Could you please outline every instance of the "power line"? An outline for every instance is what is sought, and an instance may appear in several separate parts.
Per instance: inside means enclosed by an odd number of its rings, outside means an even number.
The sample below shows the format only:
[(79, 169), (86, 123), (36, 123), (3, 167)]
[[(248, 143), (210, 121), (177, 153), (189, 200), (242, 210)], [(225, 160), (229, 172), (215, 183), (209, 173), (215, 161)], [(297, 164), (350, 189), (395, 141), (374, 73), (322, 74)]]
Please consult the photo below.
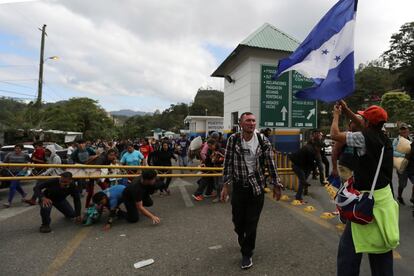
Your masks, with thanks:
[(25, 96), (28, 96), (32, 98), (36, 98), (36, 96), (27, 94), (14, 91), (1, 89), (0, 88), (0, 92), (8, 93), (9, 94), (13, 94)]
[(47, 87), (49, 91), (53, 93), (58, 99), (59, 100), (64, 100), (64, 98), (59, 95), (60, 94), (56, 92), (52, 87), (52, 86), (45, 82), (42, 83)]
[(6, 81), (0, 81), (0, 83), (4, 83), (10, 85), (20, 87), (32, 89), (35, 89), (32, 87), (28, 86), (14, 83)]
[(0, 64), (0, 67), (26, 67), (37, 66), (34, 64), (20, 65), (6, 64)]
[(20, 82), (31, 81), (36, 81), (39, 79), (7, 79), (5, 80), (0, 80), (2, 82), (18, 82), (22, 81)]

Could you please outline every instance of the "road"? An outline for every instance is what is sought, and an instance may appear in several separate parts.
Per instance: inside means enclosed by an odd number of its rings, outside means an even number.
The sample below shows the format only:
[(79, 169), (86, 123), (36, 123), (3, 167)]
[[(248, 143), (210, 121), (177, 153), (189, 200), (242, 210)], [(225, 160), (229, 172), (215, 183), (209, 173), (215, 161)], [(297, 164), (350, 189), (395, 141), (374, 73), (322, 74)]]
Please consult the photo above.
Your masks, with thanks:
[[(161, 224), (153, 226), (146, 217), (136, 224), (129, 224), (123, 221), (116, 221), (110, 231), (104, 233), (102, 223), (89, 227), (83, 227), (66, 220), (56, 209), (52, 213), (52, 234), (39, 234), (40, 219), (38, 206), (28, 207), (18, 202), (11, 209), (0, 209), (0, 275), (190, 275), (335, 275), (337, 246), (342, 229), (336, 218), (326, 220), (319, 217), (323, 212), (332, 211), (334, 207), (323, 187), (313, 180), (306, 206), (294, 206), (289, 202), (276, 202), (267, 196), (258, 229), (257, 245), (254, 257), (254, 267), (247, 271), (241, 271), (239, 267), (240, 255), (231, 220), (231, 205), (221, 203), (213, 204), (209, 198), (202, 202), (194, 202), (190, 197), (197, 187), (193, 184), (196, 179), (177, 179), (173, 180), (172, 195), (167, 197), (153, 196), (155, 204), (150, 210), (161, 217)], [(395, 255), (395, 275), (413, 275), (414, 271), (411, 267), (414, 262), (411, 246), (414, 242), (413, 221), (410, 206), (402, 206), (401, 211), (401, 244)], [(155, 260), (154, 264), (135, 270), (133, 263), (151, 258)], [(370, 275), (367, 258), (363, 258), (362, 275)], [(2, 189), (0, 196), (2, 204), (8, 192)], [(304, 211), (309, 205), (315, 209), (314, 213)], [(285, 192), (292, 198), (293, 192)], [(30, 191), (30, 183), (25, 190)]]

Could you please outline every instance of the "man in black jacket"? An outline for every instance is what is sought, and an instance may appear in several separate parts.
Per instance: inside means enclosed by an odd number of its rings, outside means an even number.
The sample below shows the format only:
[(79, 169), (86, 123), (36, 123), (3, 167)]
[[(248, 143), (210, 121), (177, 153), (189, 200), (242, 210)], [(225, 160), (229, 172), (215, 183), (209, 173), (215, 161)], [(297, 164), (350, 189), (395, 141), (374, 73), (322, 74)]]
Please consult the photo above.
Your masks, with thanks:
[[(53, 179), (40, 184), (35, 187), (35, 193), (39, 195), (40, 203), (40, 212), (42, 220), (42, 224), (40, 228), (40, 233), (47, 233), (51, 232), (50, 224), (51, 222), (50, 214), (53, 206), (68, 218), (74, 219), (77, 223), (81, 222), (81, 204), (79, 190), (74, 183), (72, 179), (72, 174), (69, 172), (65, 172), (61, 174), (59, 179)], [(75, 211), (66, 199), (70, 194), (73, 198), (75, 209)]]
[(305, 196), (307, 193), (307, 187), (311, 185), (307, 183), (307, 179), (314, 168), (317, 161), (320, 160), (320, 142), (316, 141), (315, 139), (311, 139), (308, 143), (296, 152), (290, 155), (289, 157), (292, 162), (292, 168), (299, 180), (298, 190), (296, 194), (295, 198), (303, 203), (303, 192), (305, 189)]

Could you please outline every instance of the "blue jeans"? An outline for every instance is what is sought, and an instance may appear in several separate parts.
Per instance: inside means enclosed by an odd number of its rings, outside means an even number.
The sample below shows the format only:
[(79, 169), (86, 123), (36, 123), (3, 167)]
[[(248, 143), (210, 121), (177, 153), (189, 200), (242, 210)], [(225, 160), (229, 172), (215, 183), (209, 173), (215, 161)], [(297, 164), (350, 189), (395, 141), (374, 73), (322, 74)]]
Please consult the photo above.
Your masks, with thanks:
[(12, 180), (10, 184), (8, 198), (8, 202), (11, 203), (12, 203), (14, 196), (16, 192), (16, 191), (20, 193), (23, 198), (27, 195), (26, 194), (23, 189), (22, 190), (21, 184), (19, 180)]
[[(360, 272), (360, 266), (362, 258), (362, 253), (357, 253), (356, 254), (352, 236), (351, 223), (348, 222), (342, 235), (340, 241), (338, 250), (337, 261), (337, 276), (358, 276)], [(391, 251), (381, 254), (368, 254), (371, 271), (372, 276), (393, 276), (393, 258), (392, 249)]]
[(302, 197), (304, 186), (307, 185), (307, 181), (306, 181), (309, 176), (311, 172), (311, 170), (304, 170), (298, 166), (294, 164), (292, 164), (292, 168), (299, 180), (298, 190), (295, 197), (297, 201), (298, 200), (302, 200), (304, 198)]
[[(76, 216), (74, 209), (72, 207), (66, 199), (64, 199), (64, 200), (56, 202), (54, 201), (52, 205), (57, 209), (67, 218), (75, 218)], [(42, 220), (42, 225), (47, 225), (49, 226), (51, 222), (50, 213), (51, 215), (52, 206), (50, 207), (44, 207), (41, 204), (40, 213)]]
[(179, 154), (178, 158), (179, 166), (185, 166), (185, 168), (188, 164), (188, 156), (180, 156)]

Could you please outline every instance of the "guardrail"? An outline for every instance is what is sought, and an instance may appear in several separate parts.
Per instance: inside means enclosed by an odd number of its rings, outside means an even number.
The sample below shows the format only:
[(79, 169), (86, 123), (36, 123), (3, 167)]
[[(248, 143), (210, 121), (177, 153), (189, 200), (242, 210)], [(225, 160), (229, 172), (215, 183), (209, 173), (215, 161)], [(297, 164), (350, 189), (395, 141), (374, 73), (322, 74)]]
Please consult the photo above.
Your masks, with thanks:
[[(129, 178), (139, 176), (139, 173), (129, 174), (122, 173), (120, 174), (98, 174), (100, 169), (123, 170), (148, 170), (150, 169), (164, 171), (168, 170), (169, 171), (175, 170), (184, 171), (197, 171), (203, 173), (190, 173), (176, 174), (159, 173), (158, 176), (163, 177), (220, 177), (222, 175), (223, 167), (192, 167), (170, 166), (136, 166), (114, 165), (95, 165), (73, 164), (42, 164), (20, 163), (0, 163), (0, 169), (3, 168), (9, 169), (18, 167), (22, 168), (39, 169), (57, 168), (64, 169), (76, 169), (93, 170), (88, 172), (88, 175), (74, 175), (73, 179), (91, 179), (114, 178)], [(287, 154), (278, 153), (276, 156), (277, 170), (280, 177), (285, 186), (289, 189), (297, 189), (298, 184), (298, 180), (291, 168), (291, 164)], [(45, 180), (60, 177), (58, 176), (50, 176), (33, 175), (29, 176), (0, 176), (0, 181), (23, 180)]]

